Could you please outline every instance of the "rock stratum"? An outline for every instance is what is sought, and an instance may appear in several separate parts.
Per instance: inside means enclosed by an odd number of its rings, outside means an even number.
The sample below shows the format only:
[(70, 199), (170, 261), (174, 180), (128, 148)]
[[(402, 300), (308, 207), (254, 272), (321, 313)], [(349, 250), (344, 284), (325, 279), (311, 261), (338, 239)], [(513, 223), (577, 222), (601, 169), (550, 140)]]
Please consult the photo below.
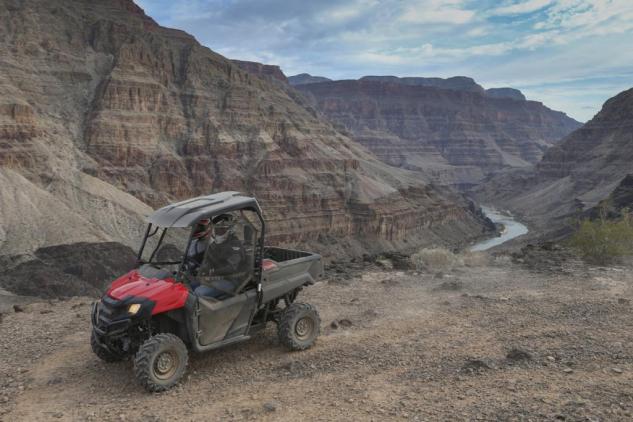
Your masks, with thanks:
[[(136, 247), (145, 214), (171, 201), (222, 190), (236, 190), (254, 194), (261, 203), (269, 223), (270, 243), (307, 245), (326, 254), (351, 254), (425, 244), (463, 241), (481, 234), (487, 224), (464, 199), (422, 182), (416, 174), (385, 165), (364, 148), (321, 119), (290, 86), (272, 81), (279, 78), (276, 68), (233, 62), (200, 45), (192, 36), (178, 30), (161, 27), (130, 0), (92, 1), (0, 0), (0, 30), (0, 255), (35, 256), (43, 248), (63, 244), (113, 242)], [(55, 260), (64, 263), (47, 252), (46, 266)], [(261, 78), (251, 72), (269, 75)]]
[(285, 75), (282, 71), (279, 66), (275, 65), (262, 64), (257, 62), (238, 60), (230, 60), (235, 64), (242, 69), (252, 74), (255, 74), (261, 77), (274, 79), (284, 83), (289, 83), (289, 81)]
[(435, 183), (468, 188), (478, 184), (486, 177), (505, 168), (529, 167), (538, 162), (548, 148), (581, 124), (560, 112), (554, 111), (535, 101), (527, 101), (520, 91), (507, 88), (485, 90), (472, 79), (467, 77), (441, 78), (399, 78), (391, 76), (369, 76), (359, 79), (296, 85), (315, 105), (329, 119), (348, 131), (350, 136), (365, 146), (384, 162), (391, 165), (422, 172)]
[(557, 145), (548, 150), (540, 162), (532, 169), (510, 172), (494, 177), (483, 185), (477, 194), (482, 198), (500, 203), (520, 213), (537, 225), (554, 229), (580, 215), (595, 211), (595, 207), (603, 201), (614, 210), (633, 206), (632, 186), (633, 182), (633, 89), (629, 89), (606, 101), (599, 113), (582, 127), (565, 138)]

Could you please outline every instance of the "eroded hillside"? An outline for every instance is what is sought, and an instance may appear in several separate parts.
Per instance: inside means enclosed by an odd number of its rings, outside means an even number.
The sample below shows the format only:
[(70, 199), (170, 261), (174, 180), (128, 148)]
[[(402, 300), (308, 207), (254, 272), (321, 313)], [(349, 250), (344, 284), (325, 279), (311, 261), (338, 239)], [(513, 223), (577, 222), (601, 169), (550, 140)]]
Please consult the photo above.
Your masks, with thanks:
[(609, 206), (620, 208), (631, 207), (630, 178), (633, 173), (633, 89), (629, 89), (608, 100), (597, 115), (581, 128), (575, 131), (549, 150), (535, 168), (500, 175), (491, 179), (478, 190), (477, 195), (484, 200), (491, 200), (519, 212), (541, 231), (555, 230), (595, 207), (603, 200), (607, 200)]

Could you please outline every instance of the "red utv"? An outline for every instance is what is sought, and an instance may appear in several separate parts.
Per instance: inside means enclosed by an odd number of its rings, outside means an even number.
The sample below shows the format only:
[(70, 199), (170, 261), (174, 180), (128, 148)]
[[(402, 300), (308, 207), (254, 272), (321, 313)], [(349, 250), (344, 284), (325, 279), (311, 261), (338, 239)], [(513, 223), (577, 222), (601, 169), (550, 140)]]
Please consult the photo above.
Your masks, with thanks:
[[(154, 392), (166, 390), (176, 384), (185, 372), (188, 360), (188, 350), (202, 352), (249, 339), (253, 333), (263, 329), (270, 320), (277, 323), (280, 342), (292, 350), (302, 350), (312, 346), (320, 330), (320, 320), (315, 307), (295, 301), (300, 290), (323, 275), (323, 264), (318, 254), (264, 246), (265, 224), (260, 207), (255, 199), (236, 192), (225, 192), (191, 199), (161, 208), (148, 217), (149, 223), (138, 253), (138, 267), (114, 281), (100, 300), (93, 305), (91, 343), (93, 352), (104, 361), (111, 362), (133, 357), (135, 376), (147, 390)], [(230, 221), (233, 253), (225, 266), (218, 250), (219, 238), (211, 236), (200, 248), (200, 236), (196, 229), (202, 222), (207, 224), (219, 216)], [(194, 256), (190, 252), (195, 245), (198, 250), (199, 262), (191, 263)]]

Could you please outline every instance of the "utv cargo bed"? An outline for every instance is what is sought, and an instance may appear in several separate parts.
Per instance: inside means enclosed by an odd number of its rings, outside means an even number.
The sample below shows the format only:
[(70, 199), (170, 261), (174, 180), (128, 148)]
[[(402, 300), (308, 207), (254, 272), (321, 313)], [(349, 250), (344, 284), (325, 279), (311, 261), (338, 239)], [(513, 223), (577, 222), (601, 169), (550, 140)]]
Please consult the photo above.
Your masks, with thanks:
[(301, 286), (314, 284), (317, 279), (323, 276), (324, 269), (321, 256), (319, 254), (275, 247), (266, 247), (264, 253), (264, 269), (262, 279), (263, 303), (283, 295)]

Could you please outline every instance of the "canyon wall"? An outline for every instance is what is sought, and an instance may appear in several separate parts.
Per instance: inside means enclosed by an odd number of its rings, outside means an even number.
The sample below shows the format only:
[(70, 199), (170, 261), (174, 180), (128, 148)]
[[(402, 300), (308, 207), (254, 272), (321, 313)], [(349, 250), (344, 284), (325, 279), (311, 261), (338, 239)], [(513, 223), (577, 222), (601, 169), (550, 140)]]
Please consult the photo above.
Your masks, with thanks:
[[(84, 0), (0, 0), (0, 174), (0, 254), (31, 254), (40, 248), (67, 243), (112, 241), (136, 247), (144, 217), (153, 209), (175, 200), (225, 190), (239, 190), (258, 197), (270, 226), (269, 243), (302, 245), (331, 255), (346, 255), (427, 244), (465, 242), (486, 230), (486, 223), (463, 198), (425, 183), (415, 173), (389, 166), (320, 117), (289, 85), (279, 83), (276, 69), (233, 62), (200, 45), (190, 34), (159, 26), (130, 0), (99, 2)], [(276, 80), (257, 76), (251, 71), (267, 74)]]
[(538, 162), (546, 150), (558, 140), (581, 125), (563, 113), (551, 110), (539, 102), (522, 100), (520, 91), (505, 88), (486, 91), (471, 78), (459, 77), (445, 79), (435, 78), (402, 78), (373, 76), (359, 79), (296, 85), (326, 117), (349, 132), (350, 136), (365, 146), (384, 162), (391, 165), (422, 172), (433, 182), (467, 188), (477, 185), (486, 177), (505, 168), (528, 167)]
[(252, 74), (255, 74), (261, 77), (269, 77), (277, 80), (284, 83), (290, 83), (278, 65), (274, 65), (263, 64), (257, 62), (237, 60), (231, 60), (231, 62), (235, 64), (240, 68)]

